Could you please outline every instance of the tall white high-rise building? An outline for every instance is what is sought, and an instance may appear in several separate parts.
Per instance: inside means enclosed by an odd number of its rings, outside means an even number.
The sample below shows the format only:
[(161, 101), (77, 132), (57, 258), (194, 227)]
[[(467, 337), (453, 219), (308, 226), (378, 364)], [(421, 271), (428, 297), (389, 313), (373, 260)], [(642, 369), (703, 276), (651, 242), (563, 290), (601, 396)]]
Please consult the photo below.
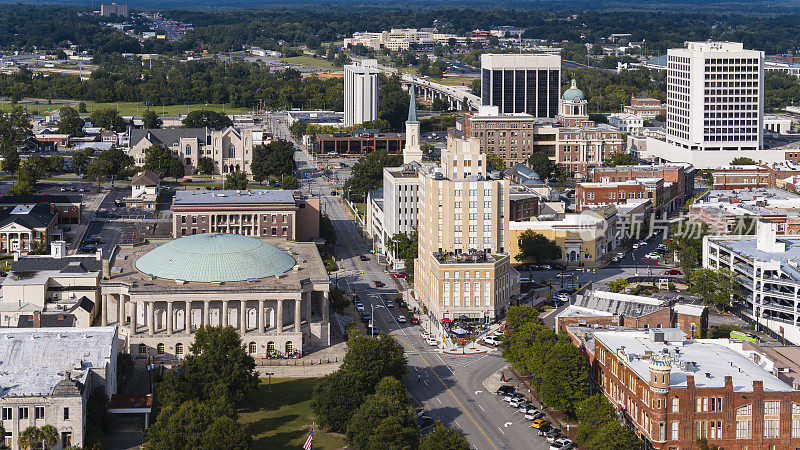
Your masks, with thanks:
[(561, 91), (561, 59), (560, 55), (538, 54), (482, 54), (481, 59), (481, 89), (482, 105), (498, 106), (500, 113), (526, 113), (536, 117), (555, 118), (558, 114)]
[(376, 60), (362, 60), (360, 64), (344, 65), (344, 120), (345, 126), (351, 126), (378, 119), (378, 85), (377, 76), (379, 72)]
[(726, 42), (687, 42), (685, 48), (669, 49), (667, 55), (667, 105), (666, 138), (668, 143), (686, 150), (695, 151), (747, 151), (758, 150), (763, 147), (763, 119), (764, 97), (763, 75), (764, 67), (764, 53), (756, 50), (745, 50), (742, 43)]

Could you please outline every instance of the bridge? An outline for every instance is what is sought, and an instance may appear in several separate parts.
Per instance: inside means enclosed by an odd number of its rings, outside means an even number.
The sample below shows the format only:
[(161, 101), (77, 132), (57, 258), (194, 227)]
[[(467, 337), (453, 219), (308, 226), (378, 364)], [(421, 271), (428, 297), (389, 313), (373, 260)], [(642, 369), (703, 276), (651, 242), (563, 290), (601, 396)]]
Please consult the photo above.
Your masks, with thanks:
[(473, 94), (466, 88), (462, 86), (451, 86), (429, 81), (429, 80), (404, 73), (401, 77), (401, 85), (407, 89), (413, 81), (414, 82), (416, 95), (425, 100), (431, 102), (436, 98), (441, 98), (447, 100), (452, 108), (458, 110), (477, 110), (481, 103), (480, 97)]

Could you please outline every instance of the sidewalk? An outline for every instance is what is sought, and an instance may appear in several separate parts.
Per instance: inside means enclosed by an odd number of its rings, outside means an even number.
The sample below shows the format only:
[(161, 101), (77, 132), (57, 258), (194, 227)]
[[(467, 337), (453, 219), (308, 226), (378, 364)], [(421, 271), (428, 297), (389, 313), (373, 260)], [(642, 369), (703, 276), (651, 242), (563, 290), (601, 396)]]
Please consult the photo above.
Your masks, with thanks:
[[(555, 409), (550, 408), (543, 404), (535, 390), (530, 383), (530, 377), (523, 376), (511, 367), (506, 366), (503, 370), (508, 384), (516, 387), (518, 392), (527, 392), (527, 395), (531, 398), (533, 403), (544, 413), (548, 421), (554, 426), (560, 429), (562, 433), (574, 442), (577, 431), (577, 426), (567, 422), (567, 415)], [(499, 380), (499, 373), (496, 378)]]

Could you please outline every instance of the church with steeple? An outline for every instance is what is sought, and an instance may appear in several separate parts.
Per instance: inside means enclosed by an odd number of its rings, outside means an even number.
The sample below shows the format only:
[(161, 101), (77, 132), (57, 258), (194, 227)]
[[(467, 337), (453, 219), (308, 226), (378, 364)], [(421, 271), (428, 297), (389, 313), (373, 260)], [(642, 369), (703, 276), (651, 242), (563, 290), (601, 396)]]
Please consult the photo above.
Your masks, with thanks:
[(406, 132), (406, 136), (405, 145), (403, 149), (403, 163), (408, 164), (415, 162), (421, 164), (423, 153), (420, 144), (420, 123), (417, 118), (414, 83), (412, 83), (409, 88), (410, 96), (410, 101), (407, 121), (405, 122)]

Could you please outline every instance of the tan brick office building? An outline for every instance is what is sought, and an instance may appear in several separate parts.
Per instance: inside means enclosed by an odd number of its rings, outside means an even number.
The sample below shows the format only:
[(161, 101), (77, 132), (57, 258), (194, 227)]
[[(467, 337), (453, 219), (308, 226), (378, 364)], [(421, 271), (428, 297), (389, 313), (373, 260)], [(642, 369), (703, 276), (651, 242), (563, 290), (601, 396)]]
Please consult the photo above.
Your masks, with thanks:
[(173, 217), (173, 237), (177, 238), (183, 236), (206, 233), (229, 233), (262, 238), (271, 237), (278, 237), (294, 241), (308, 241), (319, 237), (319, 199), (296, 196), (292, 191), (282, 190), (261, 190), (239, 191), (228, 190), (214, 191), (189, 190), (177, 191), (172, 205)]

